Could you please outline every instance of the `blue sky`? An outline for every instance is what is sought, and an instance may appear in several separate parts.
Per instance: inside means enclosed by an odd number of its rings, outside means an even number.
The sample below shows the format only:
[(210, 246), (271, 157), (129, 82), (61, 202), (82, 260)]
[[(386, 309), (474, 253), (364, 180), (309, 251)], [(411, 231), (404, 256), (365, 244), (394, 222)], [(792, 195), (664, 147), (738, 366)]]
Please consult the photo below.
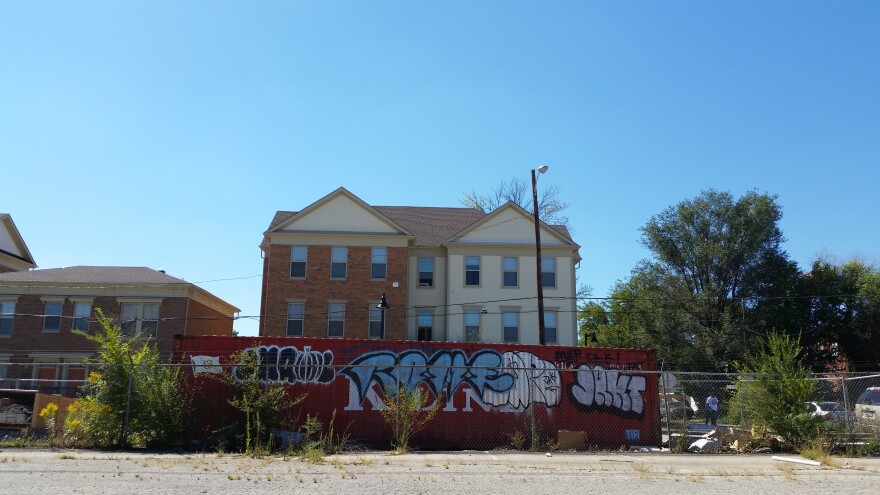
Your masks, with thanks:
[[(258, 244), (276, 209), (298, 210), (341, 186), (375, 205), (457, 206), (465, 191), (488, 192), (503, 179), (528, 178), (529, 170), (545, 163), (551, 167), (540, 183), (558, 186), (584, 258), (577, 277), (600, 297), (648, 254), (639, 244), (639, 229), (652, 215), (709, 187), (741, 194), (752, 189), (779, 195), (787, 250), (804, 269), (820, 254), (842, 261), (857, 256), (876, 264), (880, 258), (880, 28), (880, 2), (719, 2), (454, 2), (161, 2), (53, 2), (0, 0), (0, 212), (10, 212), (41, 268), (80, 265), (151, 266), (200, 285), (241, 308), (243, 316), (259, 314), (261, 259)], [(255, 318), (235, 322), (242, 335), (257, 334)]]

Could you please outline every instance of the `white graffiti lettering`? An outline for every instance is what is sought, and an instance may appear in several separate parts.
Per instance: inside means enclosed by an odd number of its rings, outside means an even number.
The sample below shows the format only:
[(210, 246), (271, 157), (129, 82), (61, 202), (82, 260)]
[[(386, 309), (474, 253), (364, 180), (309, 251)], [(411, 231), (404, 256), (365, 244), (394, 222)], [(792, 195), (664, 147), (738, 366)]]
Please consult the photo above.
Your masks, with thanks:
[(561, 393), (561, 379), (558, 369), (550, 362), (542, 359), (528, 352), (505, 352), (502, 356), (502, 370), (514, 375), (515, 379), (513, 386), (507, 390), (499, 391), (488, 389), (483, 391), (482, 400), (488, 404), (499, 406), (506, 406), (514, 410), (523, 410), (533, 403), (542, 403), (552, 407), (559, 404)]
[(575, 383), (569, 386), (569, 394), (572, 402), (581, 409), (603, 408), (622, 413), (641, 415), (644, 411), (644, 399), (643, 394), (647, 383), (643, 376), (632, 376), (616, 370), (605, 370), (601, 365), (591, 366), (584, 364), (577, 367)]

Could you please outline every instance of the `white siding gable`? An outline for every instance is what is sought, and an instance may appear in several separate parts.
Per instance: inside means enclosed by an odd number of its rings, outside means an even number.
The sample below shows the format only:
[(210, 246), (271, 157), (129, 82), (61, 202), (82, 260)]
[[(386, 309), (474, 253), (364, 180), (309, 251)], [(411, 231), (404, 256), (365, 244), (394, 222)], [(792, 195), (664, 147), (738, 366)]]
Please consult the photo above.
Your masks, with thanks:
[(18, 247), (14, 241), (12, 234), (6, 224), (0, 221), (0, 250), (19, 256), (24, 257), (26, 256)]
[(338, 195), (312, 210), (294, 216), (285, 224), (274, 230), (278, 232), (291, 231), (324, 232), (344, 232), (367, 233), (397, 234), (401, 232), (394, 228), (374, 213), (344, 195)]
[[(535, 241), (533, 218), (522, 214), (518, 209), (508, 208), (488, 218), (480, 224), (473, 226), (471, 230), (455, 240), (455, 244), (501, 244), (524, 245), (534, 245)], [(569, 244), (560, 240), (559, 234), (542, 224), (541, 229), (541, 239), (542, 245), (556, 245), (561, 246)]]

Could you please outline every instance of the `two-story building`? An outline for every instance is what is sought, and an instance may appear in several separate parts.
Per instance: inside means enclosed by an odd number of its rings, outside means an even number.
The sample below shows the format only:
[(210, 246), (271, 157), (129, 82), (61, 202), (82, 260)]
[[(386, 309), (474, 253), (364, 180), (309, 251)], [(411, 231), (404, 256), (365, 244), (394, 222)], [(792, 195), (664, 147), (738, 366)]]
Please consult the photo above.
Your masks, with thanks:
[[(277, 212), (261, 244), (264, 260), (260, 336), (287, 336), (364, 338), (538, 344), (537, 271), (533, 215), (510, 202), (487, 214), (472, 208), (396, 206), (371, 206), (342, 187), (301, 210)], [(575, 268), (580, 259), (577, 246), (564, 226), (540, 225), (542, 251), (541, 276), (545, 302), (545, 339), (548, 344), (577, 345)], [(384, 293), (389, 307), (387, 312), (376, 308)]]
[(73, 267), (0, 273), (0, 387), (50, 389), (69, 383), (76, 385), (88, 375), (84, 359), (93, 356), (94, 345), (75, 331), (95, 333), (99, 328), (95, 311), (100, 308), (105, 316), (117, 319), (125, 333), (141, 335), (154, 341), (163, 357), (171, 354), (174, 335), (232, 335), (233, 319), (240, 310), (194, 284), (147, 267), (77, 266)]

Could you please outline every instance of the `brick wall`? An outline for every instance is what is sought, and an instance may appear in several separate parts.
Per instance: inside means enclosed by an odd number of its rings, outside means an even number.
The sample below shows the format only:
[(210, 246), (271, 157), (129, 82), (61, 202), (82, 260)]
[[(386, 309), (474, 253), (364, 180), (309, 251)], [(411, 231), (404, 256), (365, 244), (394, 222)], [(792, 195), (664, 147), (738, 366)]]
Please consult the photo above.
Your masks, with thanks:
[[(407, 249), (389, 247), (386, 280), (370, 280), (371, 248), (353, 246), (348, 248), (347, 278), (343, 280), (330, 280), (330, 246), (309, 246), (306, 279), (290, 279), (290, 245), (270, 245), (264, 259), (261, 336), (286, 336), (287, 305), (290, 300), (305, 300), (304, 337), (327, 337), (327, 322), (328, 300), (344, 300), (346, 307), (344, 335), (348, 338), (368, 338), (369, 307), (376, 305), (384, 291), (390, 308), (386, 315), (386, 340), (405, 340), (406, 317), (405, 319), (407, 276)], [(393, 287), (393, 282), (398, 282), (398, 287)]]
[[(16, 303), (12, 334), (8, 337), (0, 337), (0, 353), (12, 354), (11, 363), (29, 363), (34, 360), (28, 355), (33, 352), (91, 352), (95, 349), (93, 343), (72, 331), (74, 303), (68, 300), (63, 302), (61, 323), (59, 331), (43, 332), (45, 304), (38, 295), (24, 295), (19, 297)], [(157, 343), (162, 357), (169, 357), (172, 351), (173, 335), (183, 334), (187, 324), (187, 297), (165, 297), (160, 305)], [(92, 306), (92, 320), (89, 326), (89, 333), (94, 334), (101, 327), (95, 319), (95, 309), (101, 308), (105, 316), (115, 317), (119, 315), (121, 307), (115, 297), (95, 297)], [(13, 367), (10, 367), (7, 378), (15, 378)], [(229, 321), (229, 332), (224, 335), (231, 335), (231, 320)]]
[(187, 314), (186, 336), (231, 336), (233, 328), (233, 321), (231, 317), (193, 300), (190, 299)]

